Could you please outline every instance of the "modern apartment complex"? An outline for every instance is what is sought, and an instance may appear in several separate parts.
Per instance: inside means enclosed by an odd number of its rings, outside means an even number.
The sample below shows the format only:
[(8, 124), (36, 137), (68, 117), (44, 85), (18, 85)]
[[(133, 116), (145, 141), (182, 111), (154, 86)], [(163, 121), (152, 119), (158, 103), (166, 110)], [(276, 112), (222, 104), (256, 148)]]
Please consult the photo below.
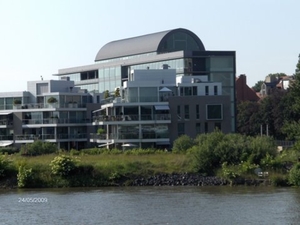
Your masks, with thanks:
[(178, 136), (186, 134), (194, 138), (197, 134), (211, 131), (217, 127), (226, 133), (231, 132), (230, 127), (230, 121), (224, 118), (230, 118), (230, 97), (222, 95), (222, 85), (218, 82), (209, 82), (207, 75), (200, 78), (196, 76), (176, 76), (176, 69), (165, 69), (157, 70), (132, 70), (127, 81), (124, 82), (120, 90), (120, 96), (109, 99), (109, 102), (103, 104), (99, 110), (94, 111), (94, 120), (93, 125), (97, 125), (101, 128), (102, 134), (95, 134), (91, 136), (91, 142), (95, 142), (100, 144), (100, 146), (111, 146), (119, 148), (123, 146), (133, 146), (145, 148), (149, 147), (164, 148), (171, 146), (171, 144)]
[(67, 79), (62, 80), (36, 81), (29, 81), (27, 91), (21, 92), (14, 92), (0, 93), (0, 147), (12, 145), (19, 147), (23, 144), (30, 143), (39, 140), (56, 143), (58, 148), (67, 149), (80, 149), (86, 147), (88, 142), (88, 134), (94, 130), (91, 126), (92, 111), (99, 108), (100, 104), (94, 103), (98, 96), (95, 94), (91, 94), (86, 91), (74, 86), (74, 82)]
[[(169, 146), (179, 135), (186, 134), (194, 138), (198, 133), (211, 132), (217, 127), (224, 132), (235, 132), (235, 113), (236, 109), (235, 88), (235, 51), (207, 51), (199, 37), (189, 30), (180, 28), (121, 40), (110, 42), (105, 45), (98, 51), (94, 63), (90, 65), (61, 69), (56, 74), (58, 81), (29, 82), (28, 92), (16, 93), (6, 93), (0, 96), (0, 107), (9, 104), (15, 99), (19, 98), (22, 102), (22, 107), (42, 104), (39, 108), (22, 108), (15, 111), (5, 108), (0, 115), (6, 121), (10, 121), (12, 116), (14, 120), (12, 125), (6, 124), (4, 135), (9, 135), (17, 143), (26, 143), (32, 140), (25, 135), (42, 135), (44, 141), (58, 142), (60, 146), (67, 149), (85, 147), (89, 141), (100, 146), (112, 146), (116, 147), (130, 145), (144, 147), (152, 146), (156, 147)], [(46, 100), (52, 96), (58, 99), (58, 107), (51, 109)], [(59, 123), (36, 123), (36, 119), (51, 119), (57, 115)], [(95, 134), (98, 128), (102, 128), (103, 133)], [(58, 90), (50, 89), (56, 83)], [(14, 118), (20, 120), (18, 126)], [(44, 135), (55, 135), (49, 138)], [(26, 125), (25, 120), (31, 121)], [(18, 140), (24, 138), (23, 142)], [(61, 138), (61, 133), (65, 138)]]

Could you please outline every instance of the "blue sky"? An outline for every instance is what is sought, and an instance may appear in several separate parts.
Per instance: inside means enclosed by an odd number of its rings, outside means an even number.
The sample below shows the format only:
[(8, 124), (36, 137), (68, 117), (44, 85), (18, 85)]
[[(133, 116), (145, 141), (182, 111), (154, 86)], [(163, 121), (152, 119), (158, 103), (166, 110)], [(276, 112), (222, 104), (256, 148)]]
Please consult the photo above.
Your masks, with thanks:
[(207, 50), (231, 50), (236, 51), (237, 75), (246, 73), (248, 85), (253, 86), (258, 80), (262, 80), (270, 73), (282, 72), (290, 75), (294, 73), (300, 50), (300, 31), (299, 27), (300, 19), (300, 0), (205, 0), (150, 0), (44, 0), (0, 0), (0, 74), (1, 78), (0, 87), (0, 92), (27, 90), (27, 80), (39, 80), (41, 75), (45, 79), (58, 79), (53, 76), (59, 69), (90, 64), (94, 64), (94, 59), (99, 49), (108, 42), (120, 39), (176, 28), (186, 28), (195, 33), (203, 42)]

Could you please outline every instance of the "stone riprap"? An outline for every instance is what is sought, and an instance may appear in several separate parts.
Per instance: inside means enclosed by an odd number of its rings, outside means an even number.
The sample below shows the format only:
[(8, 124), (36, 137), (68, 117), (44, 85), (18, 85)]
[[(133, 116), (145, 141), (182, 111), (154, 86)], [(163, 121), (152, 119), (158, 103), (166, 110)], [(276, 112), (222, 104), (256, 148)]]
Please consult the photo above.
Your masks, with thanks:
[(189, 174), (183, 173), (185, 174), (160, 174), (146, 178), (141, 177), (139, 178), (134, 179), (132, 183), (130, 184), (133, 186), (219, 186), (226, 185), (230, 184), (224, 179), (213, 176), (205, 176), (198, 174)]

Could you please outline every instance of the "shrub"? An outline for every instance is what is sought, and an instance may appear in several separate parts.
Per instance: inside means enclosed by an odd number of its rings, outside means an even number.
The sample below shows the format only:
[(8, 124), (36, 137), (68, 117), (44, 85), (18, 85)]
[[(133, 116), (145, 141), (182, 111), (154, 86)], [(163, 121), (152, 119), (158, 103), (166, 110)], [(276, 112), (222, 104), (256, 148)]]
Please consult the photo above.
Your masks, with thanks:
[(80, 155), (80, 151), (75, 149), (71, 149), (70, 151), (70, 155), (75, 156), (76, 155)]
[(20, 151), (21, 155), (28, 156), (34, 156), (46, 154), (51, 154), (56, 152), (57, 150), (56, 146), (53, 144), (49, 142), (35, 141), (35, 142), (27, 144), (22, 146)]
[(276, 175), (272, 175), (270, 178), (270, 179), (272, 186), (278, 187), (287, 186), (289, 185), (288, 178), (289, 177), (283, 174), (274, 174)]
[(56, 103), (57, 101), (58, 100), (54, 97), (51, 97), (46, 101), (51, 104), (52, 103)]
[(0, 154), (6, 154), (7, 153), (8, 154), (12, 154), (20, 152), (19, 151), (19, 149), (15, 147), (1, 147), (0, 150)]
[(68, 176), (69, 174), (75, 170), (77, 161), (75, 157), (63, 155), (59, 155), (52, 160), (50, 164), (52, 174), (57, 175), (64, 177)]
[(267, 153), (268, 154), (273, 157), (277, 154), (275, 141), (271, 137), (265, 136), (257, 136), (251, 140), (251, 142), (249, 146), (251, 154), (249, 157), (250, 162), (256, 164), (260, 164), (262, 159), (266, 157)]
[(10, 166), (11, 162), (9, 161), (5, 155), (0, 155), (0, 178), (7, 176), (10, 170), (11, 170)]
[(289, 176), (289, 178), (288, 179), (290, 184), (296, 186), (300, 186), (300, 163), (298, 163), (294, 165), (290, 171)]
[(27, 169), (25, 166), (19, 166), (17, 177), (18, 185), (19, 188), (30, 187), (32, 186), (33, 180), (33, 175), (32, 168)]
[(193, 141), (194, 140), (190, 138), (190, 137), (186, 135), (183, 135), (181, 136), (174, 141), (172, 151), (174, 153), (181, 153), (185, 152), (194, 145)]

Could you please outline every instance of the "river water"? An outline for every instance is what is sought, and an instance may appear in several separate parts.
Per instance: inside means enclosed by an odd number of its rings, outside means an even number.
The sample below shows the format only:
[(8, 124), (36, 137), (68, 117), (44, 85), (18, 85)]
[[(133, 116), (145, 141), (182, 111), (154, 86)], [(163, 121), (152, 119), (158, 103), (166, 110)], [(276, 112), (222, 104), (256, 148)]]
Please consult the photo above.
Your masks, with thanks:
[(241, 187), (123, 187), (88, 189), (52, 189), (10, 190), (0, 190), (0, 224), (10, 225), (31, 224), (49, 224), (53, 225), (60, 224), (80, 224), (85, 225), (96, 224), (119, 225), (179, 225), (220, 224), (224, 225), (231, 224), (284, 224), (293, 225), (300, 224), (300, 189), (296, 188), (250, 187)]

